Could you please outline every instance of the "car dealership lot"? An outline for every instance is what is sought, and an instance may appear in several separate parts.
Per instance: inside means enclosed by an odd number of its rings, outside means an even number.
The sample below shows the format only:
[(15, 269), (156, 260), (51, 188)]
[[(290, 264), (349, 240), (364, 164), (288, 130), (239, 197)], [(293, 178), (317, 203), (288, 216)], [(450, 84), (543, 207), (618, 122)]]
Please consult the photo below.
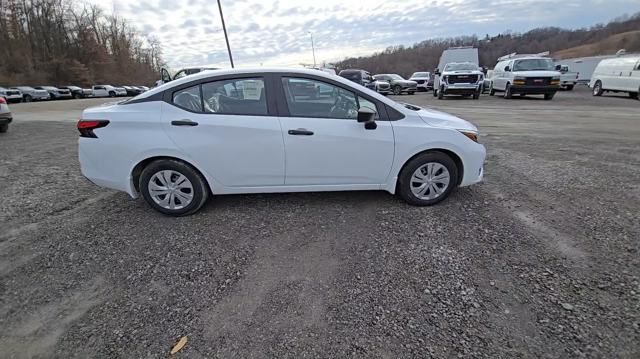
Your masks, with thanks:
[(108, 102), (108, 98), (10, 105), (15, 118), (8, 133), (0, 135), (0, 279), (0, 350), (4, 356), (151, 357), (163, 356), (183, 334), (190, 339), (180, 355), (187, 357), (457, 357), (635, 357), (640, 350), (640, 184), (640, 103), (625, 96), (594, 98), (581, 87), (544, 102), (539, 96), (508, 100), (484, 95), (478, 100), (451, 98), (436, 100), (430, 92), (396, 97), (401, 101), (434, 107), (466, 118), (478, 125), (488, 151), (485, 184), (459, 190), (438, 206), (424, 208), (412, 207), (384, 192), (364, 192), (217, 196), (193, 217), (167, 218), (150, 209), (142, 200), (130, 200), (126, 194), (102, 190), (80, 177), (77, 158), (75, 122), (84, 107)]

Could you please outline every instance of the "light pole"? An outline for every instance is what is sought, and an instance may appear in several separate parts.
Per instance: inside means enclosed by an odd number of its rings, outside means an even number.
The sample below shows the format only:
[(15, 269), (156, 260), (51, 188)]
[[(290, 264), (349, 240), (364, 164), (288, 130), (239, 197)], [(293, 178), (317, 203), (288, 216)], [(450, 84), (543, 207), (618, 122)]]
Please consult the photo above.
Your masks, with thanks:
[(316, 61), (315, 52), (313, 36), (312, 32), (309, 31), (306, 33), (310, 34), (311, 40), (312, 49), (313, 59), (313, 66), (315, 69), (316, 65)]
[(231, 65), (232, 68), (234, 68), (234, 64), (231, 51), (228, 37), (224, 19), (221, 5), (220, 0), (217, 0), (218, 5), (221, 18), (222, 25), (224, 34), (225, 36), (226, 44)]

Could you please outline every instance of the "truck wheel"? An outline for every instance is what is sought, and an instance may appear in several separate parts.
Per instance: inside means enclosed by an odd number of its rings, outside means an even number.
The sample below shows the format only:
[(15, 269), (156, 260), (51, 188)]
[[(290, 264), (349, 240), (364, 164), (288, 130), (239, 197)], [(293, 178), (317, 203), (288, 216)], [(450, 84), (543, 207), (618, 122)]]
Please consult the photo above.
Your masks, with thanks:
[(8, 129), (9, 124), (3, 124), (1, 125), (0, 126), (0, 133), (5, 133), (9, 130)]
[(29, 95), (24, 95), (23, 97), (23, 101), (26, 102), (32, 102), (32, 97)]
[(567, 91), (572, 91), (574, 89), (574, 85), (567, 85), (566, 88)]
[(504, 98), (507, 99), (511, 99), (513, 94), (512, 95), (511, 84), (509, 83), (508, 82), (505, 89)]
[(548, 94), (544, 94), (544, 100), (552, 100), (554, 97), (555, 93), (546, 93)]
[(438, 99), (442, 100), (444, 97), (444, 92), (443, 88), (440, 88), (438, 91), (438, 96), (437, 94)]
[(602, 95), (604, 91), (602, 88), (602, 84), (600, 80), (598, 80), (594, 85), (592, 93), (593, 96), (602, 96)]
[(629, 97), (632, 99), (638, 99), (639, 97), (639, 93), (637, 92), (629, 92)]
[(476, 100), (478, 100), (480, 96), (481, 92), (480, 91), (476, 91), (473, 95), (473, 99)]

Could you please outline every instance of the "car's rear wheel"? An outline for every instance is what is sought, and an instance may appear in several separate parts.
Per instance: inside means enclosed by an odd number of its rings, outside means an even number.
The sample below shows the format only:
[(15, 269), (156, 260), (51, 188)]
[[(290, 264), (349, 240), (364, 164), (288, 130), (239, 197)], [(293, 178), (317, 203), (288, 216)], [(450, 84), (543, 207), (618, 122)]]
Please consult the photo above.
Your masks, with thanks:
[(140, 176), (139, 183), (139, 187), (145, 201), (156, 210), (164, 214), (174, 216), (180, 216), (189, 215), (199, 210), (207, 200), (209, 196), (209, 191), (205, 180), (199, 172), (189, 165), (180, 161), (167, 159), (154, 161), (145, 167)]
[(593, 96), (602, 96), (603, 92), (604, 92), (602, 88), (602, 84), (600, 80), (598, 80), (594, 85), (592, 93)]
[(451, 192), (458, 183), (458, 170), (452, 158), (444, 153), (435, 151), (420, 154), (405, 165), (399, 176), (397, 191), (400, 197), (410, 204), (418, 206), (427, 206), (435, 204), (445, 199)]
[(0, 126), (0, 133), (6, 133), (8, 130), (9, 125), (7, 124), (3, 124), (1, 125)]

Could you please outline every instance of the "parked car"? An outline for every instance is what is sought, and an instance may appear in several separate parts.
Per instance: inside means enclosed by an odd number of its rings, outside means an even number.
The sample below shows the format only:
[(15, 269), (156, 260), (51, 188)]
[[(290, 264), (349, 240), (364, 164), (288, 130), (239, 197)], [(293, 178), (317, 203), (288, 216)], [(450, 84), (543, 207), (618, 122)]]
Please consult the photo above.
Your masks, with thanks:
[(134, 86), (138, 88), (143, 92), (145, 92), (149, 90), (150, 88), (146, 86)]
[(122, 88), (124, 88), (127, 96), (136, 96), (144, 91), (134, 86), (122, 86)]
[(497, 64), (494, 69), (494, 73), (489, 94), (492, 96), (497, 92), (503, 92), (505, 98), (510, 99), (515, 94), (520, 94), (520, 96), (524, 96), (533, 94), (538, 95), (544, 95), (544, 100), (551, 100), (560, 88), (560, 73), (556, 70), (552, 59), (539, 55), (519, 55), (514, 53), (499, 58)]
[(23, 98), (22, 96), (22, 92), (20, 90), (14, 89), (9, 89), (2, 87), (0, 87), (0, 98), (4, 98), (7, 103), (14, 102), (21, 102)]
[(373, 76), (375, 80), (380, 80), (388, 82), (391, 87), (393, 95), (399, 95), (404, 92), (408, 93), (409, 95), (413, 95), (417, 90), (417, 82), (413, 81), (406, 80), (397, 74), (378, 74)]
[[(79, 132), (79, 159), (82, 174), (97, 185), (126, 192), (134, 198), (142, 196), (149, 205), (164, 214), (178, 216), (194, 213), (205, 203), (210, 195), (247, 193), (361, 190), (383, 190), (397, 194), (410, 204), (422, 206), (435, 204), (446, 198), (454, 188), (481, 182), (486, 151), (478, 142), (478, 129), (469, 122), (445, 113), (397, 102), (361, 87), (346, 79), (310, 69), (279, 69), (258, 68), (223, 70), (198, 74), (158, 87), (125, 102), (86, 109), (77, 125)], [(291, 83), (303, 81), (333, 90), (316, 99), (295, 95)], [(235, 91), (238, 87), (249, 91)]]
[(570, 70), (568, 65), (556, 65), (555, 70), (560, 72), (560, 84), (561, 88), (566, 89), (564, 90), (570, 91), (574, 88), (578, 81), (579, 73), (571, 71)]
[(373, 89), (377, 92), (384, 95), (388, 95), (391, 91), (391, 85), (386, 81), (373, 79)]
[(0, 97), (0, 133), (4, 133), (8, 131), (9, 124), (12, 122), (12, 115), (7, 103), (7, 102), (4, 97)]
[(66, 99), (71, 99), (72, 97), (71, 91), (67, 89), (60, 89), (53, 86), (38, 86), (34, 89), (48, 91), (51, 99), (55, 100)]
[(94, 85), (92, 88), (93, 97), (106, 97), (127, 96), (127, 90), (121, 87), (116, 87), (109, 85)]
[(417, 84), (417, 89), (420, 90), (428, 91), (429, 90), (433, 90), (433, 81), (431, 77), (432, 77), (430, 72), (416, 72), (414, 73), (413, 73), (409, 80), (411, 81), (415, 81)]
[(605, 92), (627, 92), (630, 98), (638, 99), (640, 91), (640, 55), (625, 56), (607, 59), (602, 60), (596, 68), (593, 74), (589, 85), (594, 96), (600, 96)]
[(66, 89), (70, 91), (71, 93), (73, 98), (78, 99), (92, 97), (93, 91), (92, 93), (92, 89), (85, 88), (81, 88), (77, 86), (59, 86), (58, 88), (62, 89)]
[(17, 90), (21, 91), (23, 98), (23, 102), (28, 102), (42, 100), (50, 100), (50, 93), (46, 90), (42, 90), (27, 86), (17, 86), (9, 88), (12, 90)]
[(468, 62), (457, 63), (453, 62), (446, 64), (443, 70), (437, 69), (434, 72), (436, 76), (434, 83), (434, 95), (441, 99), (445, 96), (452, 95), (471, 96), (475, 99), (479, 99), (484, 81), (484, 75), (476, 64)]
[(375, 80), (368, 71), (359, 69), (348, 69), (340, 71), (338, 75), (351, 81), (371, 89), (375, 90), (375, 86), (374, 82)]

